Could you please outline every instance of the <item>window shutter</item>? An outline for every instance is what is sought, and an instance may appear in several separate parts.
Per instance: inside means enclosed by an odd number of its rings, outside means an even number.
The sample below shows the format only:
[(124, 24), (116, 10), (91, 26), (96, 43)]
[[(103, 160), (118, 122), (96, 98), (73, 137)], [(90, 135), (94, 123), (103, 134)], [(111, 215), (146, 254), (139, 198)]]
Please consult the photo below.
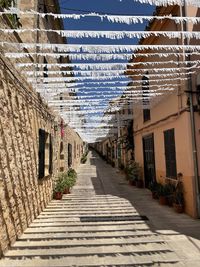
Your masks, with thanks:
[(45, 131), (41, 129), (39, 129), (39, 156), (38, 154), (39, 158), (39, 163), (38, 178), (43, 178), (45, 173), (45, 168), (44, 170), (45, 164)]
[(165, 152), (166, 170), (166, 175), (167, 177), (176, 178), (177, 176), (176, 163), (176, 159), (175, 142), (174, 129), (171, 129), (164, 132), (164, 140)]
[(49, 138), (49, 174), (52, 174), (53, 170), (53, 152), (52, 137), (50, 133)]

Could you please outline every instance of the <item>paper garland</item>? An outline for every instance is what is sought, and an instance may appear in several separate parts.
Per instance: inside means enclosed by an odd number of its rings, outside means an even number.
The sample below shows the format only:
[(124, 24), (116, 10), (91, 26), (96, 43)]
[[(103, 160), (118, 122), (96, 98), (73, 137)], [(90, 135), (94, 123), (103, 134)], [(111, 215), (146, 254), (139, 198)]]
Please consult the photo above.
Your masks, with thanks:
[(80, 31), (75, 30), (73, 31), (67, 30), (39, 29), (35, 29), (29, 28), (31, 29), (0, 29), (0, 31), (4, 32), (5, 33), (12, 33), (16, 32), (17, 33), (32, 32), (49, 33), (47, 32), (55, 33), (61, 36), (61, 37), (72, 38), (104, 38), (116, 40), (124, 38), (147, 38), (153, 36), (157, 36), (155, 37), (162, 36), (167, 37), (171, 39), (174, 38), (185, 38), (190, 39), (194, 38), (196, 39), (200, 39), (200, 32), (196, 32), (194, 31), (190, 32), (184, 31), (135, 31), (86, 31), (78, 30)]
[(60, 44), (38, 43), (17, 43), (7, 42), (3, 41), (5, 42), (0, 42), (0, 45), (4, 47), (6, 45), (10, 46), (8, 47), (16, 46), (21, 49), (36, 49), (36, 46), (37, 47), (43, 50), (45, 49), (49, 49), (54, 51), (56, 48), (57, 52), (61, 52), (91, 53), (118, 53), (131, 52), (145, 50), (156, 50), (154, 51), (164, 50), (172, 52), (173, 50), (174, 52), (181, 51), (189, 51), (191, 52), (200, 51), (200, 45), (106, 45), (76, 44)]
[(196, 17), (175, 17), (171, 15), (155, 16), (143, 16), (139, 15), (137, 16), (115, 15), (111, 15), (107, 14), (103, 15), (98, 13), (78, 14), (66, 14), (46, 13), (42, 13), (31, 10), (23, 11), (16, 8), (11, 8), (8, 10), (5, 9), (3, 12), (0, 12), (0, 15), (7, 14), (15, 14), (19, 16), (24, 15), (36, 15), (41, 17), (44, 18), (48, 16), (52, 16), (56, 19), (72, 19), (79, 20), (83, 18), (94, 17), (99, 17), (101, 21), (106, 20), (109, 22), (114, 23), (122, 23), (130, 25), (133, 24), (140, 23), (144, 23), (145, 21), (149, 21), (149, 22), (155, 19), (157, 20), (161, 20), (168, 19), (174, 21), (175, 23), (188, 22), (195, 24), (196, 24), (200, 23), (200, 18)]

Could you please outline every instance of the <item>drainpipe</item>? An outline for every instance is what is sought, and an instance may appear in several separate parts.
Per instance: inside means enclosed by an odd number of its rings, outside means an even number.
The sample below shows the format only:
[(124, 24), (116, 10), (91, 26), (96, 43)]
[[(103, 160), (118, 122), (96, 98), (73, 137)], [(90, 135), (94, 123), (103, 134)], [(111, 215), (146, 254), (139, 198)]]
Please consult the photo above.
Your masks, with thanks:
[[(192, 144), (192, 148), (194, 167), (194, 176), (195, 180), (196, 200), (196, 207), (197, 217), (200, 218), (200, 183), (199, 179), (198, 160), (197, 151), (196, 136), (194, 112), (193, 103), (193, 99), (192, 80), (192, 76), (193, 75), (189, 74), (188, 85), (189, 100), (190, 106), (189, 104), (190, 112), (190, 116), (191, 130)], [(184, 0), (184, 7), (183, 12), (185, 17), (187, 13), (187, 8)], [(185, 30), (188, 31), (188, 24), (189, 23), (185, 22)], [(188, 56), (188, 62), (190, 62), (191, 58), (189, 53)], [(189, 45), (189, 41), (187, 37), (186, 40), (186, 44)], [(187, 65), (190, 66), (190, 63)]]

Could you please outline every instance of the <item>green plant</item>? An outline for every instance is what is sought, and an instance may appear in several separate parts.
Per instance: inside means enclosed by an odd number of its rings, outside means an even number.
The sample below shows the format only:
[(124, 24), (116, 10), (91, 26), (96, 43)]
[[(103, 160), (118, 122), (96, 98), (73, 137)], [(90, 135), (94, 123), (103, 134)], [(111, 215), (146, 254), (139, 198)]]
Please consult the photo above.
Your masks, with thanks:
[(141, 180), (142, 176), (142, 169), (138, 162), (132, 162), (127, 168), (126, 166), (126, 170), (128, 177), (128, 179), (138, 181), (136, 180)]
[(64, 178), (62, 182), (63, 188), (67, 188), (70, 189), (71, 188), (75, 185), (76, 181), (75, 176), (68, 176), (65, 180)]
[(54, 193), (59, 192), (63, 192), (64, 187), (63, 184), (63, 180), (59, 179), (56, 184), (54, 188)]
[(68, 176), (75, 176), (73, 177), (77, 178), (77, 174), (75, 170), (72, 168), (70, 168), (67, 173)]
[(184, 200), (183, 187), (183, 183), (180, 181), (179, 180), (175, 188), (175, 190), (173, 196), (174, 194), (174, 203), (180, 205), (184, 205)]
[(150, 188), (151, 192), (157, 192), (158, 188), (158, 185), (157, 181), (152, 181), (149, 185), (149, 190)]
[(0, 7), (7, 8), (11, 7), (11, 6), (13, 2), (13, 0), (0, 0)]
[(81, 163), (85, 163), (87, 160), (87, 156), (89, 152), (88, 150), (82, 155), (81, 159)]
[(166, 185), (164, 184), (158, 183), (157, 188), (158, 196), (161, 197), (162, 196), (163, 197), (168, 195), (168, 189)]
[(81, 163), (83, 163), (84, 164), (87, 160), (87, 156), (84, 154), (81, 158)]

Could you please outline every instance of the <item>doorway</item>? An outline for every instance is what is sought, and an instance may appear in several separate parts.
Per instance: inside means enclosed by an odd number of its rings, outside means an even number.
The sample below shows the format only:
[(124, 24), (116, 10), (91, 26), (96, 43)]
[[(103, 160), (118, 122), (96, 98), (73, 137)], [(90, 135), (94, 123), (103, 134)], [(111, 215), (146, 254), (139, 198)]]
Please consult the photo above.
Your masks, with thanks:
[(155, 169), (155, 162), (154, 145), (154, 136), (155, 135), (151, 134), (150, 135), (143, 137), (143, 151), (144, 165), (145, 187), (148, 188), (149, 188), (150, 183), (156, 180)]

